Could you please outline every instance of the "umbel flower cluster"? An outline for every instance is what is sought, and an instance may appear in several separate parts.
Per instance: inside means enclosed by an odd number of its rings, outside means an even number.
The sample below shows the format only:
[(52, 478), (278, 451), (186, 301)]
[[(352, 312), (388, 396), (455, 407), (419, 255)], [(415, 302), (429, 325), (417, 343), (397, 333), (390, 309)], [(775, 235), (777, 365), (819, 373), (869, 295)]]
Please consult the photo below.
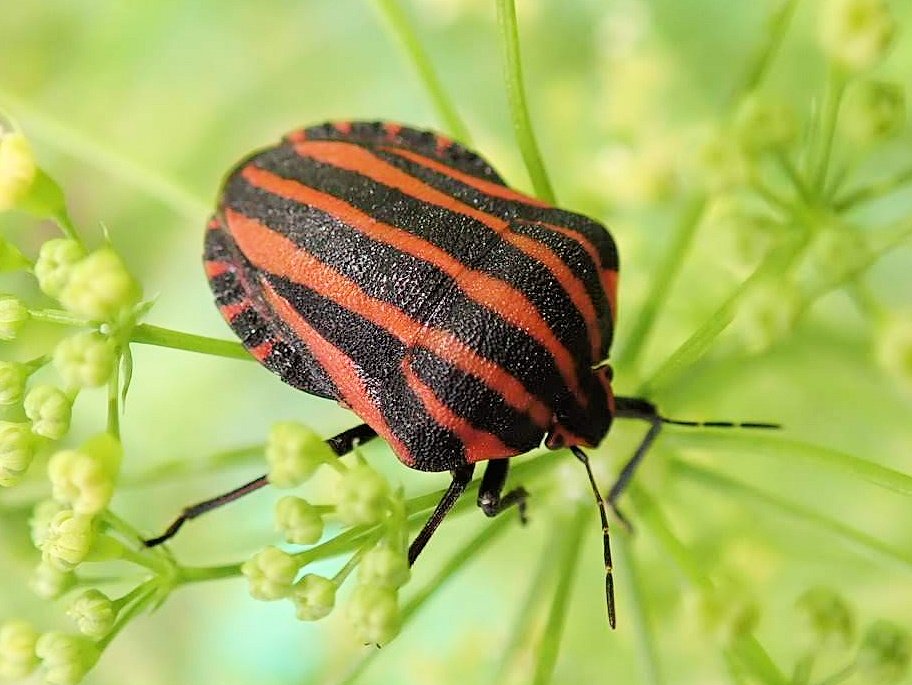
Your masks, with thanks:
[[(11, 121), (0, 133), (0, 212), (18, 211), (57, 225), (61, 233), (31, 254), (0, 238), (0, 271), (34, 281), (40, 296), (0, 295), (0, 407), (0, 487), (37, 492), (29, 522), (36, 562), (28, 586), (40, 598), (61, 603), (73, 630), (46, 632), (24, 620), (0, 617), (0, 679), (23, 680), (37, 673), (53, 685), (74, 685), (84, 678), (118, 634), (137, 617), (158, 607), (179, 587), (227, 578), (243, 578), (255, 600), (283, 602), (303, 622), (324, 619), (339, 603), (356, 641), (385, 646), (404, 628), (435, 590), (515, 521), (497, 517), (443, 564), (434, 579), (401, 601), (410, 578), (407, 542), (433, 509), (441, 493), (408, 498), (357, 451), (341, 460), (318, 434), (300, 422), (277, 422), (253, 453), (266, 459), (268, 484), (288, 492), (274, 506), (276, 539), (243, 561), (200, 568), (182, 564), (167, 546), (145, 548), (141, 541), (149, 535), (113, 512), (110, 505), (129, 455), (121, 436), (120, 417), (132, 376), (131, 344), (152, 344), (218, 356), (250, 358), (238, 344), (169, 330), (143, 322), (153, 304), (112, 244), (88, 245), (70, 218), (61, 187), (38, 166), (24, 132)], [(766, 86), (766, 73), (797, 3), (786, 0), (770, 19), (770, 36), (726, 112), (698, 141), (698, 155), (669, 155), (651, 141), (660, 140), (670, 149), (689, 144), (690, 136), (649, 115), (650, 70), (632, 53), (607, 55), (606, 69), (617, 83), (632, 83), (631, 97), (608, 109), (609, 127), (626, 141), (622, 149), (610, 149), (589, 166), (617, 212), (687, 199), (669, 256), (616, 360), (618, 370), (647, 395), (672, 387), (731, 324), (739, 336), (736, 355), (756, 355), (782, 342), (821, 295), (844, 288), (872, 325), (871, 350), (888, 374), (912, 390), (912, 315), (881, 305), (863, 283), (867, 267), (912, 236), (908, 218), (883, 225), (858, 212), (899, 191), (912, 180), (908, 169), (871, 182), (859, 171), (861, 162), (907, 127), (905, 87), (873, 75), (897, 37), (896, 22), (885, 0), (834, 0), (820, 4), (818, 46), (830, 68), (820, 107), (806, 114)], [(840, 594), (816, 587), (799, 597), (796, 610), (805, 624), (789, 666), (779, 666), (756, 637), (762, 608), (745, 584), (721, 579), (705, 569), (676, 534), (647, 489), (635, 483), (629, 493), (639, 535), (650, 536), (681, 572), (694, 599), (691, 611), (737, 682), (810, 683), (899, 682), (908, 670), (912, 647), (907, 629), (879, 619), (856, 631), (857, 616)], [(657, 314), (699, 226), (737, 246), (724, 255), (740, 283), (721, 308), (650, 374), (643, 373), (643, 352)], [(513, 467), (511, 474), (535, 491), (535, 503), (559, 519), (535, 583), (545, 583), (553, 566), (560, 576), (544, 628), (529, 627), (535, 638), (535, 682), (547, 682), (554, 667), (571, 581), (593, 506), (585, 497), (569, 496), (554, 458), (532, 458)], [(669, 471), (748, 501), (753, 498), (834, 532), (857, 546), (912, 566), (908, 555), (873, 537), (675, 455)], [(849, 455), (776, 437), (714, 443), (712, 434), (694, 446), (749, 451), (759, 444), (773, 454), (859, 475), (885, 489), (912, 493), (910, 476)], [(90, 400), (89, 388), (106, 388), (107, 424), (79, 428), (88, 439), (72, 440), (70, 425), (74, 403)], [(554, 199), (529, 128), (519, 141), (538, 195)], [(504, 655), (504, 682), (530, 682), (527, 653), (511, 648)], [(62, 335), (46, 349), (33, 350), (30, 328), (40, 323), (57, 326)], [(516, 23), (511, 1), (497, 0), (507, 43)], [(453, 134), (466, 131), (439, 90), (435, 97)], [(391, 11), (391, 23), (412, 49), (415, 44), (401, 14)], [(518, 56), (507, 49), (508, 83), (520, 86)], [(527, 601), (530, 615), (550, 594), (534, 583)], [(521, 128), (529, 124), (521, 98), (510, 102)], [(315, 573), (316, 563), (341, 559), (335, 574)], [(347, 683), (379, 652), (369, 649)], [(627, 558), (628, 538), (621, 533), (618, 546)], [(454, 510), (465, 511), (472, 503), (469, 495)], [(648, 621), (637, 631), (648, 643)], [(321, 491), (326, 503), (306, 494)]]

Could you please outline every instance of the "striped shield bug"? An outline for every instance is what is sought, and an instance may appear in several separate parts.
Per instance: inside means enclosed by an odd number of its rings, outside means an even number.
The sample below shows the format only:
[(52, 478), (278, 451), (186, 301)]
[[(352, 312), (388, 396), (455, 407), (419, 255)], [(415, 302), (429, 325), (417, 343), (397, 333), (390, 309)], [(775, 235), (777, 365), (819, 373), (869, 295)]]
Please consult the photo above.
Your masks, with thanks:
[[(486, 461), (477, 503), (488, 517), (515, 505), (523, 516), (527, 494), (522, 487), (503, 493), (510, 458), (541, 446), (570, 450), (585, 466), (602, 518), (609, 622), (615, 624), (607, 507), (617, 510), (616, 501), (665, 420), (649, 401), (613, 395), (609, 356), (617, 310), (618, 254), (609, 232), (599, 223), (510, 189), (484, 158), (441, 135), (386, 122), (335, 122), (291, 132), (278, 144), (246, 157), (228, 176), (205, 238), (204, 268), (222, 315), (256, 360), (297, 389), (344, 404), (364, 423), (327, 441), (339, 456), (380, 435), (406, 466), (423, 471), (451, 471), (452, 483), (408, 551), (412, 563), (470, 482), (477, 462)], [(615, 417), (647, 420), (651, 428), (604, 501), (582, 448), (599, 446)], [(221, 496), (187, 508), (163, 535), (146, 542), (151, 546), (169, 539), (185, 521), (267, 484), (265, 476)]]

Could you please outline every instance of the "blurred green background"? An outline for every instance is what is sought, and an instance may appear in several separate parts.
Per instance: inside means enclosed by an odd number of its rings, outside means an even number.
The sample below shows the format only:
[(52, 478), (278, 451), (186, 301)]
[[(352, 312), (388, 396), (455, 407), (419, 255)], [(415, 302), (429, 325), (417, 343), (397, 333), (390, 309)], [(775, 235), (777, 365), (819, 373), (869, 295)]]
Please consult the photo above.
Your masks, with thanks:
[[(205, 215), (225, 171), (239, 158), (292, 128), (331, 119), (378, 118), (440, 128), (419, 82), (369, 2), (162, 0), (151, 2), (6, 0), (0, 6), (0, 104), (16, 116), (33, 141), (40, 163), (66, 188), (75, 220), (90, 240), (100, 240), (102, 226), (157, 303), (148, 321), (183, 330), (228, 338), (199, 266)], [(528, 95), (545, 161), (562, 204), (604, 220), (621, 246), (620, 344), (643, 300), (685, 200), (695, 139), (720, 118), (775, 3), (716, 0), (519, 0), (518, 6)], [(642, 479), (687, 547), (714, 577), (733, 577), (763, 608), (757, 635), (782, 669), (790, 669), (803, 628), (793, 602), (808, 586), (833, 586), (856, 608), (860, 626), (882, 616), (912, 629), (911, 564), (891, 563), (820, 528), (669, 474), (668, 457), (680, 453), (868, 533), (912, 556), (910, 499), (807, 463), (789, 465), (756, 451), (702, 450), (672, 438), (652, 454)], [(912, 378), (897, 378), (874, 363), (879, 331), (841, 292), (823, 298), (791, 333), (766, 352), (745, 356), (736, 333), (726, 334), (708, 357), (656, 399), (667, 413), (686, 418), (777, 420), (787, 425), (788, 437), (830, 447), (906, 472), (912, 471)], [(138, 619), (113, 644), (86, 683), (304, 684), (334, 682), (364, 649), (349, 636), (342, 615), (314, 625), (297, 622), (289, 605), (252, 601), (240, 579), (182, 589), (155, 615)], [(354, 424), (353, 416), (332, 404), (297, 393), (256, 365), (134, 345), (136, 368), (123, 425), (127, 475), (182, 456), (189, 462), (217, 450), (261, 441), (274, 420), (298, 418), (327, 435)], [(560, 502), (534, 502), (528, 528), (516, 527), (442, 590), (359, 680), (365, 683), (491, 683), (505, 645), (541, 623), (515, 622)], [(511, 133), (493, 3), (482, 0), (416, 0), (405, 4), (445, 85), (473, 133), (474, 144), (511, 183), (530, 189)], [(575, 579), (569, 618), (553, 682), (639, 682), (641, 671), (623, 562), (618, 564), (620, 630), (610, 633), (603, 614), (598, 526), (593, 512)], [(728, 683), (716, 635), (700, 623), (692, 591), (661, 545), (639, 533), (631, 540), (641, 593), (654, 627), (660, 666), (668, 683)], [(737, 239), (709, 221), (700, 231), (648, 345), (643, 367), (651, 370), (704, 320), (747, 273)], [(277, 539), (271, 521), (275, 493), (266, 491), (190, 525), (172, 546), (182, 560), (203, 565), (234, 561)], [(61, 610), (22, 592), (37, 555), (27, 540), (25, 495), (0, 492), (0, 616), (26, 616), (47, 627), (67, 624)], [(118, 491), (112, 508), (146, 532), (157, 531), (180, 507), (259, 474), (255, 465)], [(806, 116), (822, 95), (825, 64), (815, 44), (819, 2), (800, 4), (769, 85)], [(888, 309), (908, 308), (912, 289), (912, 252), (907, 245), (882, 259), (867, 277), (872, 292)], [(619, 155), (655, 149), (662, 186), (650, 202), (637, 201), (637, 189), (615, 188)], [(447, 523), (416, 569), (413, 588), (429, 578), (442, 559), (487, 521), (476, 512)], [(371, 462), (415, 494), (443, 487), (447, 476), (407, 473), (383, 445), (367, 449)], [(908, 125), (899, 139), (861, 163), (861, 179), (908, 165), (912, 141)], [(11, 214), (0, 218), (0, 226), (31, 255), (55, 230)], [(912, 71), (912, 42), (903, 34), (877, 74), (909, 88)], [(639, 427), (618, 427), (597, 453), (603, 472), (617, 467), (633, 446)], [(103, 392), (80, 395), (72, 442), (103, 426)], [(864, 220), (909, 216), (909, 192), (877, 206)], [(912, 27), (911, 3), (896, 1), (891, 7), (905, 31)], [(2, 288), (39, 297), (28, 281), (6, 279)], [(619, 391), (632, 390), (633, 372), (618, 368)], [(566, 477), (584, 486), (573, 465)]]

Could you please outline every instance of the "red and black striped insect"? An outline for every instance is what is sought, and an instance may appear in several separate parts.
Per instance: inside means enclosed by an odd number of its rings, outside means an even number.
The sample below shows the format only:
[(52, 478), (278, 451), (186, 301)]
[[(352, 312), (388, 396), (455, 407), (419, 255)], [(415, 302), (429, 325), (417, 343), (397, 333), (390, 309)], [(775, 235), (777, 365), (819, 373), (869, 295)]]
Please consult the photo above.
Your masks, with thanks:
[[(242, 161), (228, 176), (205, 238), (205, 270), (221, 313), (254, 357), (289, 384), (308, 393), (343, 403), (365, 423), (327, 441), (339, 455), (378, 435), (387, 441), (404, 465), (423, 471), (451, 471), (452, 484), (408, 552), (412, 563), (471, 480), (476, 462), (487, 461), (477, 504), (490, 517), (515, 504), (523, 515), (527, 493), (521, 487), (503, 494), (509, 459), (544, 444), (551, 449), (569, 448), (585, 466), (602, 516), (609, 621), (615, 623), (606, 503), (599, 494), (583, 447), (597, 447), (617, 416), (649, 420), (651, 429), (611, 490), (607, 502), (612, 507), (664, 421), (646, 400), (613, 396), (609, 358), (617, 307), (618, 253), (610, 235), (602, 224), (510, 189), (483, 158), (443, 136), (391, 123), (336, 122), (299, 130)], [(218, 498), (188, 508), (163, 536), (147, 542), (155, 545), (171, 537), (185, 521), (266, 484), (265, 476)]]

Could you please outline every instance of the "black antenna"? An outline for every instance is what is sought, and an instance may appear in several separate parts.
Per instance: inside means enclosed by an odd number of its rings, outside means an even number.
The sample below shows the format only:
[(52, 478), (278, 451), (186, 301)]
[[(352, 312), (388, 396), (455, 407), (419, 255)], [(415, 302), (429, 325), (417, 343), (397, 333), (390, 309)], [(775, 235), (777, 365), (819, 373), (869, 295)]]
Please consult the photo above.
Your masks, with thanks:
[(582, 462), (586, 469), (589, 480), (599, 511), (602, 525), (603, 537), (603, 548), (605, 571), (605, 588), (608, 618), (610, 627), (615, 630), (616, 624), (613, 577), (613, 568), (610, 547), (609, 528), (606, 504), (597, 486), (588, 457), (584, 451), (577, 446), (570, 446), (570, 450), (578, 460)]

